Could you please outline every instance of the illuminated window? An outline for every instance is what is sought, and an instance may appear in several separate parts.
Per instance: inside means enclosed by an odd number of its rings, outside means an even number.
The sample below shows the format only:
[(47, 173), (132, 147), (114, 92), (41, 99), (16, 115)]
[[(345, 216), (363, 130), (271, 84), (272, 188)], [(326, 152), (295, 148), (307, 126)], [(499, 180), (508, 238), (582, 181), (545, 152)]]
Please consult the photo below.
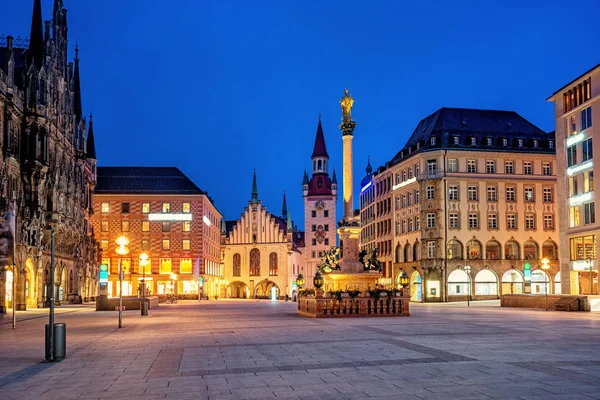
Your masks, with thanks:
[(188, 239), (183, 239), (182, 243), (182, 247), (184, 251), (187, 251), (191, 249), (191, 241)]
[(449, 159), (448, 162), (448, 172), (458, 172), (458, 160), (456, 159)]
[(459, 136), (454, 136), (453, 139), (453, 144), (459, 144)]
[(488, 146), (492, 146), (493, 144), (492, 138), (489, 137), (485, 140), (487, 140), (487, 144)]
[(132, 273), (131, 268), (131, 258), (122, 258), (121, 261), (121, 267), (124, 274), (128, 274)]
[(100, 245), (101, 243), (101, 248), (103, 251), (107, 251), (109, 247), (108, 240), (102, 239)]
[(570, 238), (570, 257), (572, 261), (579, 260), (585, 260), (589, 259), (596, 260), (597, 255), (596, 248), (596, 238), (594, 234), (589, 236), (584, 236), (580, 237)]
[(475, 145), (477, 144), (476, 139), (475, 137), (471, 137), (470, 140), (471, 145)]
[(533, 202), (534, 200), (534, 188), (532, 187), (525, 187), (524, 190), (524, 201), (527, 202)]
[(146, 202), (142, 203), (142, 213), (150, 213), (150, 203)]
[(117, 273), (117, 271), (111, 271), (111, 259), (109, 258), (102, 258), (102, 264), (103, 264), (107, 265), (109, 273)]
[(573, 207), (569, 207), (569, 227), (576, 227), (580, 226), (580, 219), (579, 206), (571, 206)]
[(104, 213), (109, 213), (110, 211), (110, 203), (106, 202), (102, 202), (101, 205), (101, 212)]
[(278, 274), (278, 258), (276, 253), (272, 252), (269, 256), (269, 275), (272, 276), (277, 276)]
[(123, 221), (121, 221), (121, 231), (124, 232), (129, 232), (129, 221), (125, 220)]
[[(233, 273), (232, 275), (237, 277), (241, 276), (241, 257), (239, 253), (235, 253), (233, 257)], [(313, 257), (315, 256), (313, 250)]]
[(170, 239), (163, 239), (162, 242), (162, 250), (170, 250)]
[(162, 203), (162, 213), (170, 213), (170, 203)]
[(101, 221), (101, 231), (104, 232), (109, 232), (109, 221), (105, 220), (103, 221)]
[(142, 231), (145, 232), (149, 232), (150, 230), (150, 225), (149, 221), (142, 221)]
[(192, 259), (190, 258), (183, 258), (181, 259), (180, 260), (180, 274), (191, 274), (192, 272)]
[(191, 222), (189, 221), (183, 221), (182, 226), (182, 231), (185, 232), (189, 232), (191, 227)]
[(260, 251), (255, 248), (250, 251), (250, 264), (249, 275), (252, 276), (260, 276)]
[(185, 213), (190, 213), (191, 211), (191, 207), (190, 203), (186, 203), (188, 202), (184, 203), (183, 202), (182, 208), (182, 212)]
[(430, 140), (431, 145), (436, 145), (436, 137), (431, 137)]
[(142, 239), (141, 242), (141, 250), (144, 251), (149, 251), (150, 249), (150, 241), (147, 239)]
[(161, 258), (160, 261), (160, 273), (163, 274), (168, 274), (172, 272), (172, 262), (171, 258)]
[(584, 192), (589, 192), (594, 190), (594, 174), (592, 170), (583, 173), (584, 187)]
[(578, 183), (577, 176), (573, 176), (568, 178), (568, 184), (569, 198), (578, 194)]

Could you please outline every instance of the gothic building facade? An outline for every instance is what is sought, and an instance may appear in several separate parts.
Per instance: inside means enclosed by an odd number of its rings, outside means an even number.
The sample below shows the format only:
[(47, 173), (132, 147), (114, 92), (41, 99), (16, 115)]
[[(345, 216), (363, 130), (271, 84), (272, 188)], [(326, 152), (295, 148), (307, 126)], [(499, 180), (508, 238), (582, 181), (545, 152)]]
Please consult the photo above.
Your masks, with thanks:
[(93, 299), (97, 290), (97, 262), (99, 251), (90, 222), (92, 210), (92, 196), (96, 179), (96, 157), (91, 115), (88, 123), (83, 116), (78, 51), (76, 47), (74, 62), (68, 62), (67, 13), (61, 0), (55, 0), (52, 20), (43, 22), (41, 0), (34, 0), (30, 37), (28, 44), (8, 36), (0, 39), (0, 211), (3, 216), (13, 198), (16, 210), (15, 254), (14, 265), (0, 266), (0, 312), (14, 306), (19, 310), (47, 305), (48, 285), (50, 281), (51, 246), (51, 232), (54, 231), (56, 303)]

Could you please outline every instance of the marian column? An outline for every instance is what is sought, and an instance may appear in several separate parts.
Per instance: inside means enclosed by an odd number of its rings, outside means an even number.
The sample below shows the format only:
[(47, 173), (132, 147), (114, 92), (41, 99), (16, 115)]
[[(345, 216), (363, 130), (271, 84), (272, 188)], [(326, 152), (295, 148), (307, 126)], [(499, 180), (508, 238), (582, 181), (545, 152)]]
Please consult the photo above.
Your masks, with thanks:
[(352, 145), (353, 133), (356, 123), (352, 119), (351, 112), (354, 101), (346, 89), (340, 102), (342, 110), (342, 120), (339, 127), (342, 132), (343, 146), (343, 188), (344, 210), (343, 218), (339, 223), (338, 233), (340, 240), (340, 244), (342, 255), (340, 264), (342, 272), (347, 273), (355, 273), (362, 272), (363, 268), (362, 264), (358, 261), (360, 226), (359, 217), (354, 215), (353, 192), (353, 172)]

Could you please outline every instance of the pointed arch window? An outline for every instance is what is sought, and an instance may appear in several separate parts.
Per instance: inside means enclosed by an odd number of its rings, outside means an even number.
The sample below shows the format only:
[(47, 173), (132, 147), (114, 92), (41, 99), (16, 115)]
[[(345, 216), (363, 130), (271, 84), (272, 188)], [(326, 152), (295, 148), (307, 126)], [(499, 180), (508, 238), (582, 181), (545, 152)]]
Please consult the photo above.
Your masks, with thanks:
[(272, 252), (269, 257), (269, 276), (277, 276), (278, 274), (278, 257), (276, 253)]
[(252, 276), (260, 276), (260, 251), (257, 249), (252, 249), (250, 252), (250, 271), (249, 275)]
[(233, 257), (233, 273), (232, 275), (237, 277), (241, 276), (241, 257), (239, 253), (235, 253)]

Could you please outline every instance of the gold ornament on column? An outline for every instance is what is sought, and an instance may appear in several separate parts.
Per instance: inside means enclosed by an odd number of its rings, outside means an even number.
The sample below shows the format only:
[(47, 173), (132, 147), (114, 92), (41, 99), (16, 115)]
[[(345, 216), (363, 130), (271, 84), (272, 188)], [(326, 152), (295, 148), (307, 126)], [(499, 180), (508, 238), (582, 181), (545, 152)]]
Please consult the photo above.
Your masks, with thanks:
[(342, 110), (343, 117), (343, 121), (344, 120), (352, 121), (351, 112), (353, 106), (354, 100), (349, 94), (348, 89), (344, 89), (344, 95), (341, 99), (340, 102)]

